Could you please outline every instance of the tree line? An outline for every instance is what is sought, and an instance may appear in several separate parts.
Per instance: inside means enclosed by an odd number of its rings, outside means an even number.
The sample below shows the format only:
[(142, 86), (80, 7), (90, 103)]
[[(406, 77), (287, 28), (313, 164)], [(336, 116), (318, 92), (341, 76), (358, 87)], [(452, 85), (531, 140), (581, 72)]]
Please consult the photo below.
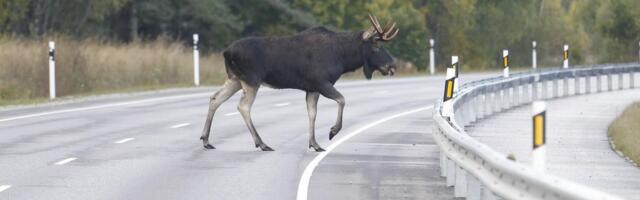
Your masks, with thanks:
[(637, 59), (638, 42), (640, 38), (640, 0), (538, 0), (522, 1), (500, 0), (260, 0), (0, 0), (0, 33), (6, 36), (41, 39), (62, 35), (77, 39), (94, 38), (117, 42), (146, 41), (167, 38), (190, 45), (192, 33), (200, 33), (203, 50), (207, 52), (219, 51), (236, 39), (248, 36), (278, 36), (294, 34), (308, 28), (321, 25), (337, 31), (365, 30), (370, 25), (366, 17), (368, 13), (374, 13), (383, 23), (389, 20), (396, 21), (401, 31), (398, 38), (386, 45), (394, 55), (421, 68), (426, 66), (427, 60), (428, 38), (435, 39), (437, 60), (441, 67), (453, 53), (460, 56), (465, 67), (484, 69), (498, 67), (496, 59), (502, 49), (510, 49), (514, 66), (528, 66), (530, 62), (531, 41), (538, 41), (539, 64), (559, 66), (563, 44), (570, 44), (572, 63), (624, 62)]

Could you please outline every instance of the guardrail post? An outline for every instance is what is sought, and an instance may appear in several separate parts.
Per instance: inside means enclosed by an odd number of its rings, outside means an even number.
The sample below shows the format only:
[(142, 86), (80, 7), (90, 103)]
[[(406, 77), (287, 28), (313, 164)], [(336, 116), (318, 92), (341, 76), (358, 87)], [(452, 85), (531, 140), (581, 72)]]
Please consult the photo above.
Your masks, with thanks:
[(590, 94), (591, 92), (591, 78), (593, 78), (589, 75), (588, 75), (586, 76), (585, 77), (585, 82), (586, 80), (585, 87), (585, 94)]
[(532, 96), (531, 101), (534, 101), (538, 99), (539, 98), (538, 95), (538, 86), (539, 76), (537, 75), (534, 76), (534, 81), (531, 83), (532, 87)]
[(563, 77), (563, 96), (565, 97), (569, 96), (569, 80), (568, 76), (564, 76), (566, 77)]
[(546, 135), (546, 103), (542, 101), (537, 101), (532, 103), (532, 109), (533, 135), (533, 140), (532, 163), (534, 168), (542, 172), (546, 171), (545, 170), (545, 164), (546, 156), (545, 158), (546, 149), (545, 151)]
[(468, 173), (467, 174), (467, 191), (466, 200), (480, 200), (482, 196), (481, 195), (482, 191), (482, 187), (480, 181), (475, 177)]
[(618, 73), (618, 90), (622, 90), (623, 88), (623, 73), (621, 72), (622, 73)]
[(607, 85), (608, 83), (607, 87), (608, 91), (612, 91), (613, 87), (612, 75), (611, 73), (613, 72), (609, 72), (608, 74), (607, 72)]
[(435, 63), (434, 46), (434, 39), (429, 39), (430, 46), (429, 55), (429, 67), (430, 73), (432, 76), (435, 72)]
[(49, 89), (50, 99), (55, 99), (56, 97), (56, 89), (55, 70), (55, 42), (53, 41), (49, 41), (49, 68)]
[(466, 197), (467, 189), (467, 185), (466, 180), (468, 175), (469, 176), (466, 171), (459, 166), (456, 166), (455, 171), (456, 169), (456, 174), (454, 190), (454, 197)]
[(539, 82), (542, 84), (542, 90), (540, 95), (541, 97), (539, 98), (543, 99), (546, 99), (548, 95), (547, 96), (548, 89), (548, 85), (547, 81), (543, 80)]
[(532, 68), (535, 69), (537, 68), (537, 54), (536, 49), (537, 43), (534, 39), (534, 41), (532, 41)]
[(447, 169), (446, 170), (447, 174), (446, 179), (446, 186), (450, 187), (455, 185), (456, 175), (456, 169), (455, 162), (452, 160), (448, 158), (447, 157), (446, 164)]
[(565, 44), (563, 47), (563, 68), (569, 68), (569, 45)]
[(551, 82), (552, 86), (552, 91), (553, 93), (550, 98), (558, 98), (559, 96), (559, 85), (558, 80), (557, 78), (553, 78), (555, 79)]
[(579, 95), (581, 90), (580, 79), (580, 77), (576, 74), (574, 74), (574, 95)]
[(440, 153), (440, 163), (441, 175), (442, 177), (446, 177), (447, 175), (447, 158), (445, 153), (441, 150)]
[(632, 70), (629, 74), (630, 74), (630, 88), (635, 88), (635, 74)]
[(601, 76), (602, 76), (601, 74), (597, 74), (596, 77), (597, 87), (597, 91), (598, 93), (602, 91), (602, 83)]
[(200, 74), (199, 55), (198, 44), (199, 38), (198, 34), (193, 34), (193, 47), (194, 71), (194, 84), (195, 86), (199, 86), (200, 84)]
[(503, 49), (502, 54), (503, 72), (503, 77), (507, 78), (508, 76), (509, 78), (509, 51), (507, 49)]

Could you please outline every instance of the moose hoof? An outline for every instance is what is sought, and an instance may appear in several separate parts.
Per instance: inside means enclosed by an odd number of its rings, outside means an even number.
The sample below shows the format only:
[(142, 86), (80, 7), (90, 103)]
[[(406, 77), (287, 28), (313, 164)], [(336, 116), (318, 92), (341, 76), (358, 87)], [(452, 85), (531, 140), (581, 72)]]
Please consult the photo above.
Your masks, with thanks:
[(262, 149), (260, 150), (265, 151), (273, 151), (275, 150), (269, 147), (270, 146), (263, 145), (259, 147)]
[(326, 150), (320, 147), (313, 147), (316, 152), (323, 152)]
[(215, 149), (215, 147), (209, 144), (205, 144), (204, 147), (206, 149)]

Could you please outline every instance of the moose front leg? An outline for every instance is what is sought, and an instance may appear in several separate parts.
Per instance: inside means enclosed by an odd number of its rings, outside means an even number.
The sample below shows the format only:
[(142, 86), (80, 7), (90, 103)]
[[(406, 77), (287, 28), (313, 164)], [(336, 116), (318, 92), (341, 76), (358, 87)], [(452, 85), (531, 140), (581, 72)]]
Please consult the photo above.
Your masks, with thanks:
[(317, 142), (315, 136), (315, 123), (317, 111), (317, 104), (319, 97), (320, 94), (317, 92), (307, 92), (306, 95), (306, 99), (307, 107), (309, 118), (309, 131), (310, 135), (309, 142), (309, 148), (314, 148), (315, 152), (320, 152), (325, 151), (324, 149), (320, 147)]
[(337, 119), (335, 124), (331, 129), (329, 137), (330, 140), (341, 130), (342, 126), (343, 112), (345, 104), (345, 100), (342, 94), (336, 90), (334, 86), (333, 85), (330, 85), (323, 87), (320, 91), (321, 94), (327, 98), (331, 99), (337, 102), (338, 106), (338, 112)]

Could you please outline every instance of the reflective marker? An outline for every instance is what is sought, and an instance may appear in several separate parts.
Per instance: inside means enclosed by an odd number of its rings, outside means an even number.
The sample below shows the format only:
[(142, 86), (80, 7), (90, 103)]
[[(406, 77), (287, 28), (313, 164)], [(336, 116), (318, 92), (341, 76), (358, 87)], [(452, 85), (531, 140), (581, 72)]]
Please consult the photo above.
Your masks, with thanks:
[(509, 51), (505, 49), (502, 53), (503, 73), (503, 77), (509, 77)]
[(546, 140), (546, 103), (542, 101), (535, 101), (532, 105), (532, 110), (533, 118), (532, 116), (533, 134), (533, 140), (532, 163), (534, 168), (540, 171), (544, 172), (545, 170), (546, 150), (545, 146)]

